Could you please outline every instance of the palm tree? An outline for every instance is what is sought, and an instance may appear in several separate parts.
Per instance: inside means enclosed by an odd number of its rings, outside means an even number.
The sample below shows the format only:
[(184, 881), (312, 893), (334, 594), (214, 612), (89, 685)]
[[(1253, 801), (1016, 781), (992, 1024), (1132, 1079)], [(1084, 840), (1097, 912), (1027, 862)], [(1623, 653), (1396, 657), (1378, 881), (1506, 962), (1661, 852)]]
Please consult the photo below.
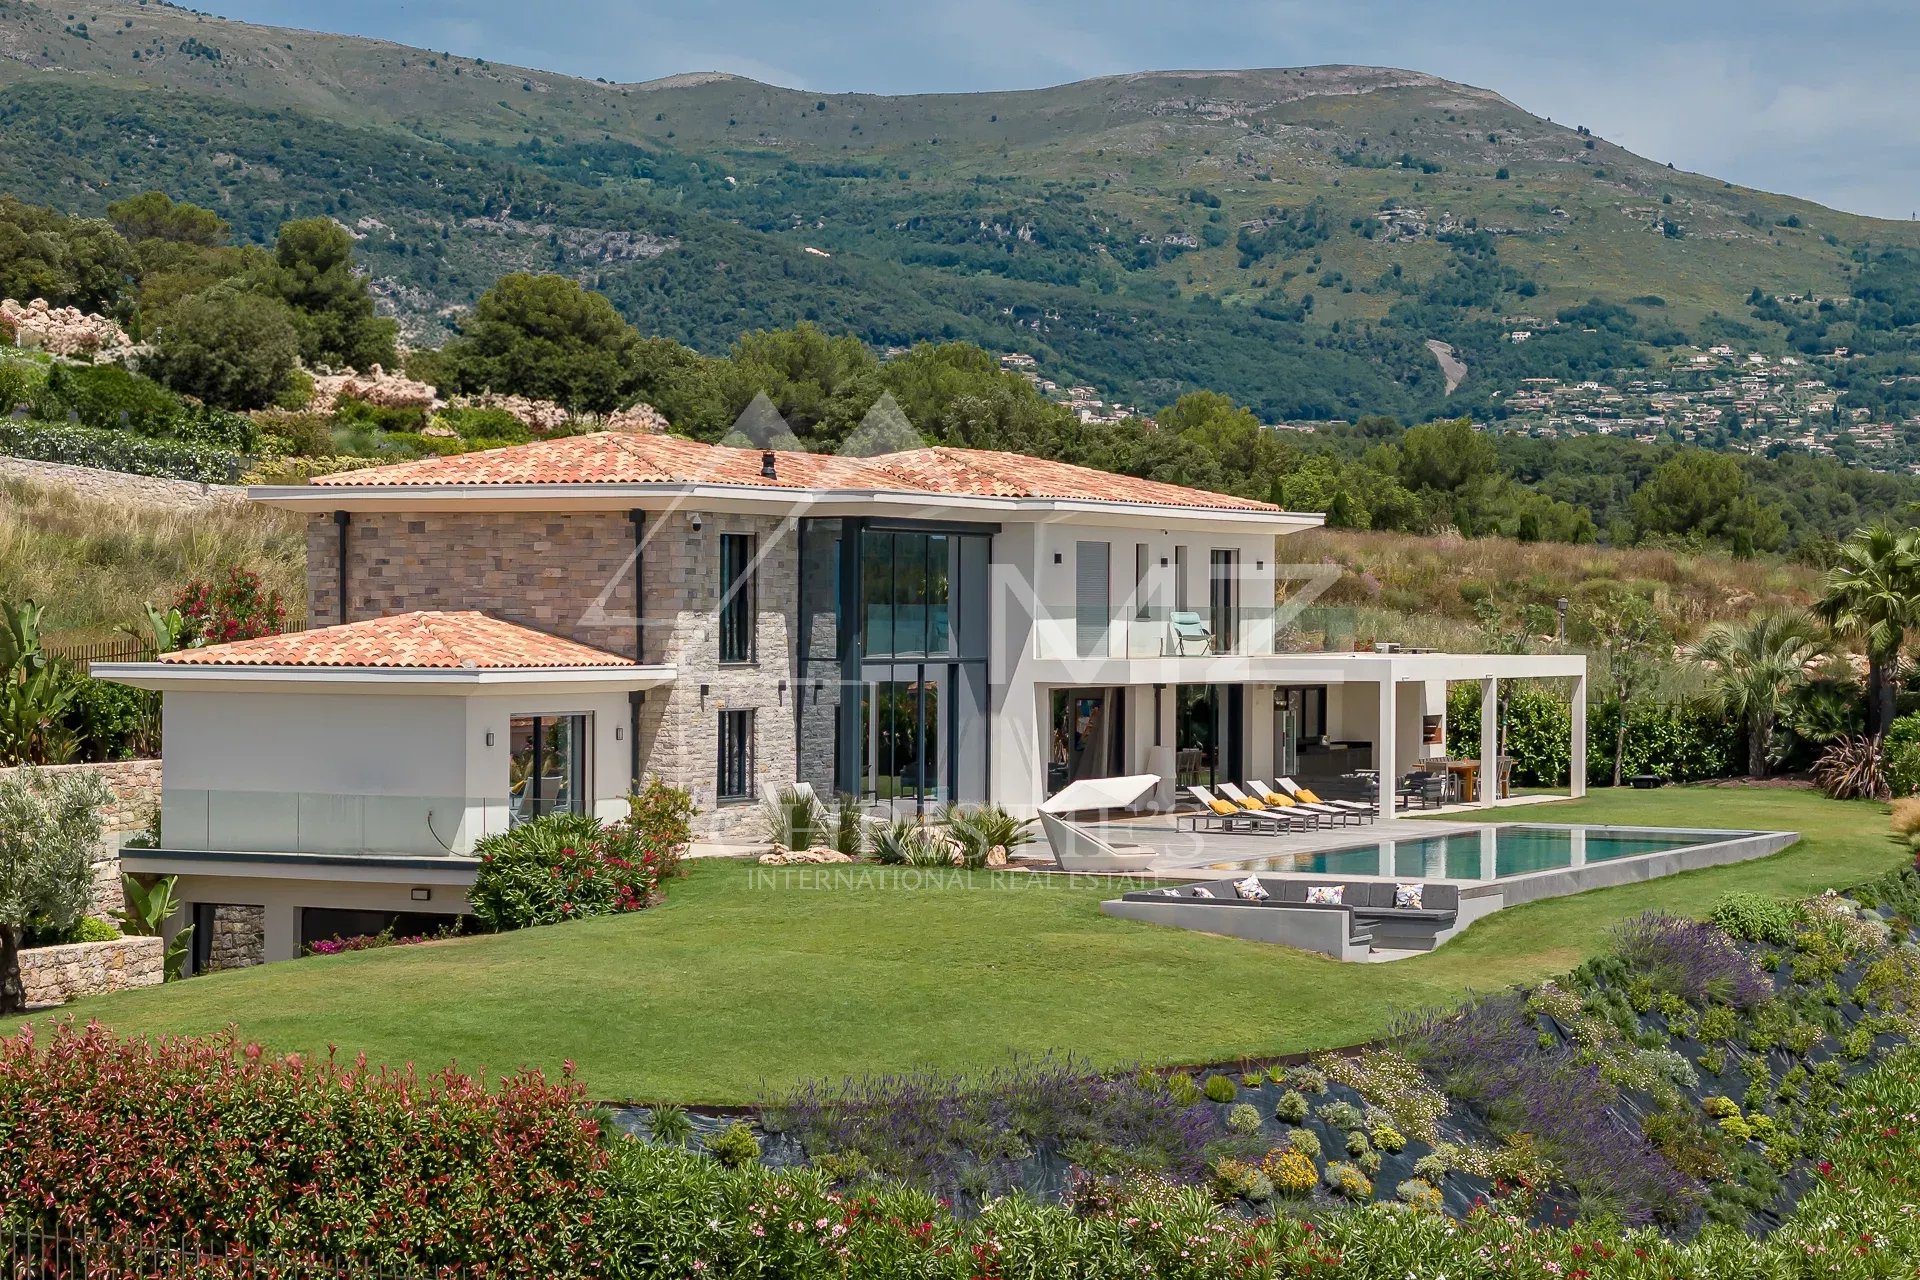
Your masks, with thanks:
[(1726, 713), (1740, 721), (1746, 730), (1749, 775), (1766, 777), (1768, 744), (1776, 720), (1789, 695), (1808, 680), (1807, 669), (1826, 653), (1827, 645), (1811, 618), (1800, 610), (1775, 609), (1761, 612), (1740, 623), (1717, 623), (1689, 651), (1694, 660), (1711, 671), (1714, 691)]
[(1911, 530), (1895, 530), (1883, 524), (1858, 531), (1843, 544), (1826, 578), (1825, 593), (1813, 608), (1837, 633), (1862, 642), (1869, 662), (1867, 732), (1871, 735), (1883, 734), (1895, 716), (1894, 671), (1908, 631), (1920, 623), (1920, 536)]

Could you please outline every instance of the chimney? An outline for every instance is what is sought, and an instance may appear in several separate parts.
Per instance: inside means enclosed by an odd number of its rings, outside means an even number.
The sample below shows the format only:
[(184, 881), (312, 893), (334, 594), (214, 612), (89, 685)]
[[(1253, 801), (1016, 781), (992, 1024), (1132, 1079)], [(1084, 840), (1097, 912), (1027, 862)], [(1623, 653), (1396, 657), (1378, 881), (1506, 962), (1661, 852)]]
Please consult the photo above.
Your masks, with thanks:
[(776, 463), (776, 455), (771, 449), (763, 452), (761, 471), (761, 475), (768, 480), (777, 480)]

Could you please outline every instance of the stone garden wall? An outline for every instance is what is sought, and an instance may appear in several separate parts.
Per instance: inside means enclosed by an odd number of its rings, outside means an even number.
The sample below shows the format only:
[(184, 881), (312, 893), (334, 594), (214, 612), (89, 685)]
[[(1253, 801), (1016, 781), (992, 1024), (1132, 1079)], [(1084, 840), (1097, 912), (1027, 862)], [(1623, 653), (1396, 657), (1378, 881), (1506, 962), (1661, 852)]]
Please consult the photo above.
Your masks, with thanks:
[[(123, 907), (118, 848), (126, 836), (146, 830), (160, 801), (162, 765), (158, 759), (42, 766), (39, 771), (46, 774), (90, 773), (104, 780), (111, 798), (103, 815), (106, 838), (95, 851), (94, 866), (95, 891), (93, 913), (104, 918)], [(0, 769), (0, 778), (16, 771)]]
[(164, 979), (164, 941), (157, 937), (125, 937), (107, 942), (81, 943), (23, 950), (19, 957), (26, 1002), (30, 1007), (56, 1005), (94, 994), (160, 984)]
[(102, 469), (0, 455), (0, 477), (20, 479), (63, 487), (88, 498), (180, 510), (199, 510), (215, 503), (244, 500), (244, 488), (160, 477), (138, 475)]

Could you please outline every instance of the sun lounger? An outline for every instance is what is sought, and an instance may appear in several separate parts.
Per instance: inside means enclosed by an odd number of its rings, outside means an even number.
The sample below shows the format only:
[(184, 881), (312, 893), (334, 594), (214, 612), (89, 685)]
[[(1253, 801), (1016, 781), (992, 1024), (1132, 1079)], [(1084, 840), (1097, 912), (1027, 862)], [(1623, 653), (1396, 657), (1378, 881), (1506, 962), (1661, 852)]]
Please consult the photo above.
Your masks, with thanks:
[(1056, 864), (1062, 871), (1088, 873), (1144, 873), (1159, 855), (1157, 850), (1142, 845), (1116, 845), (1105, 842), (1084, 829), (1043, 810), (1038, 815), (1041, 828), (1053, 853)]
[(1202, 812), (1193, 816), (1196, 830), (1205, 825), (1224, 831), (1243, 829), (1271, 832), (1287, 832), (1312, 823), (1312, 815), (1294, 815), (1284, 810), (1251, 809), (1234, 801), (1217, 798), (1206, 787), (1190, 786), (1185, 790), (1202, 805)]
[(1270, 802), (1248, 796), (1232, 783), (1217, 783), (1217, 788), (1229, 799), (1245, 808), (1252, 808), (1259, 812), (1274, 813), (1312, 823), (1344, 823), (1353, 819), (1353, 815), (1331, 806), (1308, 804), (1290, 800), (1284, 804)]
[[(1290, 777), (1279, 777), (1277, 781), (1279, 793), (1288, 797), (1297, 803), (1330, 807), (1369, 820), (1378, 816), (1378, 806), (1370, 802), (1336, 799), (1324, 799), (1307, 789), (1301, 787)], [(1260, 780), (1251, 780), (1249, 786), (1257, 789), (1272, 791)]]

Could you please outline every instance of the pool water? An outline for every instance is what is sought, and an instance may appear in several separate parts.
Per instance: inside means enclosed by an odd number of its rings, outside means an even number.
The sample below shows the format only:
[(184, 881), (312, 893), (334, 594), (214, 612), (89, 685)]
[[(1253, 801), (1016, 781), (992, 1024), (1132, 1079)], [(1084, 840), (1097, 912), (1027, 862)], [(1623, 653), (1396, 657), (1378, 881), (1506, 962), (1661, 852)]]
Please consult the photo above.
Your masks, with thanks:
[(1746, 833), (1715, 831), (1636, 831), (1602, 828), (1502, 825), (1415, 839), (1406, 839), (1252, 860), (1234, 865), (1257, 871), (1286, 871), (1307, 874), (1381, 876), (1472, 881), (1503, 878), (1718, 842)]

